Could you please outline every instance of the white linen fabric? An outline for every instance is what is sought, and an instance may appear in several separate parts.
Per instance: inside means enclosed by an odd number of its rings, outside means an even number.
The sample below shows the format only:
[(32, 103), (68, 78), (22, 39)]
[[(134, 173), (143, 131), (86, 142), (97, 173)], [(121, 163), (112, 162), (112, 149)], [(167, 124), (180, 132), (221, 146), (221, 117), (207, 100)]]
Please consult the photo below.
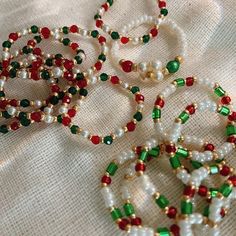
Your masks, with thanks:
[[(68, 129), (56, 124), (49, 125), (37, 124), (0, 137), (0, 236), (70, 236), (89, 235), (104, 236), (125, 235), (117, 229), (104, 205), (100, 192), (100, 179), (110, 161), (120, 152), (128, 149), (132, 146), (142, 144), (149, 136), (154, 134), (151, 112), (156, 95), (169, 83), (175, 78), (193, 75), (219, 82), (236, 101), (236, 7), (235, 0), (173, 0), (168, 2), (169, 16), (186, 32), (188, 43), (188, 56), (180, 71), (175, 75), (159, 84), (139, 81), (135, 72), (127, 75), (118, 70), (112, 65), (112, 61), (108, 60), (103, 70), (109, 73), (116, 74), (129, 83), (139, 86), (146, 97), (145, 118), (139, 125), (136, 131), (115, 142), (112, 146), (95, 146), (81, 137), (73, 136)], [(103, 0), (72, 0), (68, 1), (60, 0), (55, 1), (45, 0), (0, 0), (0, 41), (7, 39), (9, 33), (34, 25), (53, 27), (76, 24), (82, 27), (93, 29), (94, 25), (93, 17)], [(76, 117), (78, 124), (94, 133), (105, 135), (129, 121), (134, 110), (132, 98), (128, 98), (125, 94), (113, 88), (107, 83), (101, 83), (89, 89), (90, 94)], [(149, 44), (140, 46), (127, 46), (127, 49), (121, 51), (121, 56), (138, 61), (159, 59), (164, 62), (176, 57), (176, 37), (167, 31), (161, 30), (158, 37)], [(152, 15), (157, 13), (155, 0), (117, 0), (105, 17), (105, 22), (117, 29), (131, 20), (144, 14)], [(219, 146), (225, 139), (224, 121), (218, 115), (206, 114), (197, 114), (186, 126), (183, 132), (203, 137)], [(153, 164), (148, 172), (160, 191), (167, 195), (173, 204), (180, 206), (179, 198), (182, 193), (182, 186), (174, 176), (168, 164), (168, 159)], [(137, 207), (137, 214), (143, 217), (145, 223), (153, 227), (168, 226), (172, 223), (161, 214), (155, 203), (141, 192), (134, 185), (133, 190)], [(178, 94), (169, 99), (164, 114), (165, 124), (167, 128), (175, 117), (184, 109), (187, 104), (206, 98), (204, 91), (196, 87)], [(41, 82), (18, 81), (12, 80), (6, 85), (7, 93), (12, 97), (36, 99), (46, 97), (48, 90), (47, 86)], [(95, 41), (78, 38), (87, 55), (87, 60), (83, 69), (94, 63), (99, 51)], [(232, 208), (221, 226), (222, 236), (236, 235), (236, 208)], [(45, 51), (52, 52), (66, 52), (62, 46), (54, 48), (55, 43), (51, 42), (47, 44), (42, 44)], [(124, 167), (114, 179), (114, 188), (118, 194), (124, 172)], [(130, 33), (134, 35), (143, 35), (148, 26), (142, 26)], [(236, 166), (235, 153), (227, 157), (230, 164)]]

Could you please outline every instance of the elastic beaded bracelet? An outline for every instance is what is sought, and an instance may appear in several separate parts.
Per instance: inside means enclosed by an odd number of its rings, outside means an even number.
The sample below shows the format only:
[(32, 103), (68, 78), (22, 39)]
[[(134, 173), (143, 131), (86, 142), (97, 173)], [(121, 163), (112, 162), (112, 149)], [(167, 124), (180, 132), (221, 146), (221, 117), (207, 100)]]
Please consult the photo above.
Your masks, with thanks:
[[(116, 76), (107, 75), (106, 73), (102, 73), (101, 75), (97, 77), (97, 81), (108, 81), (112, 84), (116, 86), (118, 85), (123, 88), (125, 89), (134, 96), (134, 100), (136, 101), (137, 105), (136, 111), (134, 115), (132, 120), (126, 124), (127, 125), (123, 127), (116, 130), (115, 132), (103, 137), (101, 136), (95, 135), (91, 135), (89, 131), (85, 130), (84, 130), (78, 126), (69, 122), (64, 126), (68, 126), (73, 134), (77, 134), (81, 135), (85, 138), (90, 140), (93, 144), (97, 145), (101, 143), (103, 143), (107, 145), (111, 145), (116, 138), (120, 138), (123, 137), (126, 132), (133, 132), (136, 128), (137, 123), (141, 121), (143, 117), (142, 112), (144, 105), (144, 96), (140, 93), (140, 89), (136, 86), (131, 86), (127, 83), (126, 83), (121, 80)], [(60, 124), (64, 118), (68, 116), (66, 115), (62, 113), (59, 117), (58, 121), (59, 121)]]
[[(144, 35), (136, 40), (137, 38), (135, 37), (131, 37), (124, 35), (123, 35), (120, 33), (111, 29), (110, 26), (109, 26), (105, 24), (104, 23), (102, 19), (104, 15), (109, 9), (113, 4), (114, 0), (107, 0), (106, 3), (104, 3), (98, 11), (94, 18), (96, 22), (96, 26), (97, 28), (101, 28), (104, 32), (109, 34), (112, 40), (119, 40), (122, 44), (126, 44), (130, 42), (133, 42), (148, 43), (146, 42), (150, 40), (150, 38), (156, 37), (158, 33), (158, 29), (155, 25), (149, 32), (149, 34), (145, 35)], [(168, 13), (168, 11), (166, 8), (166, 1), (164, 0), (160, 1), (158, 1), (158, 5), (160, 9), (160, 12), (159, 19), (163, 19)], [(144, 20), (146, 19), (144, 18), (143, 20), (141, 17), (141, 21)]]
[(170, 20), (166, 20), (160, 23), (160, 27), (167, 26), (175, 32), (179, 37), (179, 44), (181, 45), (179, 54), (178, 54), (174, 60), (168, 62), (166, 66), (164, 67), (162, 66), (162, 62), (158, 60), (157, 61), (147, 62), (135, 63), (129, 60), (123, 59), (121, 59), (117, 56), (119, 52), (120, 46), (121, 46), (119, 42), (113, 42), (112, 48), (111, 50), (112, 54), (111, 54), (114, 59), (115, 63), (120, 66), (123, 71), (127, 73), (133, 72), (137, 72), (140, 74), (140, 78), (143, 79), (152, 79), (157, 81), (161, 81), (167, 75), (175, 73), (179, 70), (181, 64), (186, 56), (186, 49), (187, 45), (186, 36), (185, 34), (180, 27), (176, 25), (177, 24)]

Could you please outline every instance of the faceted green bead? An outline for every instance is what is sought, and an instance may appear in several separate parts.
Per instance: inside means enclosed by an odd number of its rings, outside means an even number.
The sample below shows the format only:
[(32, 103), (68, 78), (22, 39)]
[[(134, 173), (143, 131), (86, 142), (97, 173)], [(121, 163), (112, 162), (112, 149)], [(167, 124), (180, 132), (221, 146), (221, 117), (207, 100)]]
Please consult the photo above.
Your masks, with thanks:
[(114, 176), (115, 174), (118, 169), (118, 165), (116, 163), (112, 162), (111, 162), (108, 167), (107, 166), (106, 172), (110, 174), (108, 175)]
[(91, 36), (94, 38), (98, 38), (97, 37), (99, 34), (100, 33), (96, 30), (94, 30), (91, 32)]
[(223, 194), (222, 195), (225, 197), (227, 197), (231, 194), (232, 190), (232, 187), (228, 184), (226, 183), (224, 184), (220, 187), (219, 192)]
[(143, 39), (143, 43), (148, 43), (150, 40), (150, 36), (149, 35), (145, 35), (141, 38)]
[(171, 73), (175, 73), (179, 70), (180, 66), (180, 63), (177, 61), (176, 60), (168, 62), (167, 66), (166, 67), (169, 72), (169, 73), (173, 74)]
[(140, 92), (140, 91), (139, 87), (135, 86), (131, 88), (131, 92), (134, 94), (138, 92)]
[(194, 169), (198, 169), (203, 166), (200, 162), (195, 161), (191, 161), (191, 165), (192, 165)]
[(79, 91), (79, 94), (82, 96), (86, 97), (88, 95), (88, 91), (85, 89), (81, 88)]
[(2, 45), (4, 48), (11, 48), (12, 44), (10, 41), (4, 41)]
[(22, 48), (22, 52), (25, 54), (29, 54), (31, 52), (29, 50), (31, 49), (26, 46)]
[(154, 108), (152, 114), (152, 118), (155, 119), (160, 119), (161, 117), (161, 109), (157, 108)]
[(68, 90), (68, 91), (70, 94), (75, 95), (77, 93), (77, 89), (74, 87), (70, 87)]
[(29, 119), (25, 118), (24, 118), (20, 120), (21, 125), (26, 127), (30, 125), (31, 123), (31, 121)]
[(117, 220), (122, 218), (123, 216), (119, 208), (115, 208), (111, 213), (112, 218), (114, 221), (118, 221)]
[(106, 136), (105, 138), (104, 136), (103, 142), (107, 145), (111, 145), (113, 142), (113, 140), (111, 136)]
[(225, 92), (221, 86), (220, 86), (216, 88), (215, 89), (214, 91), (217, 96), (222, 97), (225, 95)]
[(81, 80), (84, 79), (84, 74), (82, 73), (77, 73), (76, 78), (77, 80)]
[(35, 36), (34, 38), (38, 44), (39, 43), (43, 40), (42, 39), (41, 36)]
[(188, 121), (189, 117), (190, 117), (188, 113), (184, 111), (184, 112), (181, 113), (179, 117), (181, 119), (182, 123), (183, 124), (184, 124)]
[(176, 169), (180, 167), (181, 165), (181, 164), (178, 157), (175, 155), (175, 156), (170, 158), (170, 163), (173, 169)]
[(11, 117), (11, 116), (7, 111), (3, 111), (2, 114), (2, 116), (6, 119), (10, 119)]
[(139, 161), (140, 160), (144, 162), (146, 162), (148, 157), (148, 151), (142, 151), (139, 157)]
[(212, 198), (215, 198), (217, 196), (218, 190), (219, 189), (214, 188), (210, 188), (209, 190)]
[(95, 20), (100, 19), (102, 17), (98, 14), (97, 13), (94, 17)]
[(116, 40), (120, 38), (119, 33), (118, 32), (114, 32), (114, 30), (111, 34), (112, 39)]
[(211, 174), (215, 174), (219, 173), (219, 169), (217, 165), (214, 165), (210, 166), (210, 172)]
[(41, 70), (41, 78), (45, 80), (51, 79), (50, 78), (50, 74), (47, 70), (43, 70), (42, 72)]
[(176, 156), (179, 158), (188, 158), (189, 154), (189, 151), (187, 149), (180, 147), (179, 147), (176, 153)]
[(64, 38), (62, 41), (62, 42), (64, 46), (68, 46), (70, 43), (70, 39), (68, 38)]
[(209, 206), (207, 206), (204, 208), (203, 215), (203, 216), (208, 217), (209, 215)]
[(129, 203), (127, 203), (123, 206), (125, 214), (127, 217), (128, 217), (134, 214), (135, 213), (133, 205)]
[(1, 133), (5, 134), (9, 132), (9, 131), (6, 125), (1, 125), (0, 128), (0, 133)]
[(38, 33), (39, 28), (35, 25), (34, 25), (32, 26), (31, 27), (31, 32), (34, 34)]
[(138, 121), (138, 122), (142, 120), (143, 116), (141, 112), (138, 112), (132, 117)]
[(20, 101), (20, 106), (25, 107), (31, 106), (30, 105), (30, 101), (28, 99), (24, 99)]
[(158, 146), (154, 148), (153, 148), (149, 151), (148, 152), (148, 156), (150, 156), (154, 158), (157, 158), (159, 156), (160, 152), (160, 147)]
[(49, 65), (49, 67), (53, 66), (53, 59), (51, 58), (46, 59), (46, 62), (45, 62), (48, 67)]
[(226, 128), (227, 136), (236, 135), (236, 126), (232, 125), (228, 125)]
[(12, 61), (14, 62), (11, 62), (11, 66), (15, 69), (19, 69), (20, 67), (20, 63), (16, 61)]
[(0, 97), (5, 97), (5, 92), (4, 91), (0, 91)]
[(166, 8), (162, 8), (160, 12), (161, 12), (162, 15), (167, 16), (168, 14), (168, 10)]
[(62, 115), (58, 115), (57, 117), (57, 121), (58, 123), (62, 123)]
[(17, 70), (15, 69), (11, 69), (9, 72), (10, 79), (11, 78), (15, 78), (17, 74)]
[(63, 55), (59, 53), (55, 55), (55, 59), (59, 59), (63, 57)]
[(185, 201), (181, 201), (181, 213), (184, 214), (188, 215), (192, 214), (193, 210), (193, 206), (192, 202)]
[(229, 116), (230, 112), (230, 109), (228, 107), (224, 106), (222, 106), (219, 111), (220, 114), (224, 116)]
[(75, 59), (77, 63), (78, 64), (82, 64), (83, 60), (80, 56), (75, 56), (74, 60)]
[(74, 125), (72, 125), (70, 129), (72, 134), (77, 134), (77, 132), (79, 128), (78, 126)]
[(98, 60), (100, 60), (104, 62), (106, 61), (106, 55), (104, 54), (100, 54), (98, 58)]
[(18, 116), (20, 120), (21, 119), (26, 119), (27, 117), (27, 113), (25, 112), (20, 112)]
[(52, 96), (50, 99), (50, 103), (53, 105), (57, 105), (59, 102), (59, 98), (56, 96)]
[(113, 4), (113, 0), (107, 0), (107, 1), (111, 7)]
[(61, 90), (58, 94), (58, 99), (61, 100), (65, 95), (66, 94), (62, 91)]
[(68, 34), (69, 32), (69, 28), (66, 26), (65, 25), (62, 29), (62, 30), (64, 34)]
[(157, 232), (159, 235), (160, 236), (171, 236), (170, 231), (166, 228), (157, 228)]
[(179, 87), (185, 86), (185, 80), (182, 78), (177, 78), (179, 79), (174, 80), (177, 84), (178, 88)]
[(109, 77), (106, 73), (102, 73), (100, 76), (101, 81), (107, 81)]
[(158, 198), (155, 200), (157, 205), (162, 209), (163, 209), (169, 205), (169, 201), (164, 195), (160, 195), (159, 198)]

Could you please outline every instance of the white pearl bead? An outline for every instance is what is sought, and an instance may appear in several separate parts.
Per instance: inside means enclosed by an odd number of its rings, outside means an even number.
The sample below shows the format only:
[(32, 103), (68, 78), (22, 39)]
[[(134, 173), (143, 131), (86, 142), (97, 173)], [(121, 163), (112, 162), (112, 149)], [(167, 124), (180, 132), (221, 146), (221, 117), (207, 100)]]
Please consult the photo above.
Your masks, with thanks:
[(64, 106), (61, 106), (59, 109), (59, 113), (62, 114), (66, 114), (68, 112), (68, 108)]
[(28, 79), (28, 72), (25, 70), (21, 70), (19, 73), (19, 78), (22, 79)]
[(131, 194), (127, 185), (129, 183), (124, 183), (121, 187), (121, 193), (122, 195), (121, 196), (123, 200), (127, 200), (131, 199)]
[(16, 108), (11, 106), (9, 107), (7, 107), (6, 111), (7, 111), (9, 115), (13, 116), (16, 112)]
[(106, 54), (107, 54), (109, 50), (108, 46), (104, 45), (103, 44), (101, 48), (103, 53)]
[(81, 136), (85, 138), (88, 138), (90, 134), (89, 131), (85, 130), (82, 130), (81, 132)]
[(156, 74), (156, 78), (158, 81), (162, 81), (164, 78), (164, 76), (162, 72), (161, 71), (157, 71)]
[(91, 84), (95, 84), (99, 81), (98, 80), (96, 76), (92, 76), (91, 78), (90, 76), (90, 82)]
[(0, 87), (3, 88), (5, 84), (5, 80), (1, 79), (0, 80)]
[(63, 72), (59, 67), (54, 67), (52, 70), (53, 76), (56, 78), (60, 78), (62, 76)]
[(31, 61), (33, 61), (37, 59), (35, 55), (31, 54), (28, 56), (28, 60)]
[(3, 51), (2, 54), (2, 59), (5, 60), (10, 58), (10, 53), (6, 51)]
[(52, 124), (54, 120), (53, 116), (49, 115), (45, 115), (44, 119), (45, 123), (50, 124), (51, 122)]
[(117, 128), (119, 129), (116, 129), (114, 133), (116, 137), (117, 136), (119, 138), (123, 137), (125, 132), (124, 131), (122, 128)]
[(153, 64), (150, 66), (154, 67), (152, 68), (156, 70), (161, 70), (162, 68), (162, 62), (158, 60), (155, 61), (151, 63)]
[(49, 107), (45, 107), (44, 110), (45, 113), (47, 114), (51, 114), (53, 111), (53, 109)]
[(81, 29), (80, 32), (82, 36), (87, 36), (88, 35), (88, 31), (84, 29)]
[(21, 34), (24, 36), (28, 34), (28, 29), (22, 29)]
[(58, 33), (56, 33), (55, 32), (54, 37), (56, 40), (60, 40), (62, 38), (60, 34)]
[(113, 192), (111, 190), (109, 187), (104, 187), (101, 189), (101, 193), (104, 199), (106, 207), (109, 208), (113, 207), (116, 203)]
[(102, 27), (103, 31), (107, 33), (110, 31), (110, 27), (109, 26), (104, 24)]
[(39, 100), (35, 100), (34, 102), (34, 106), (37, 108), (41, 108), (42, 106), (42, 102)]

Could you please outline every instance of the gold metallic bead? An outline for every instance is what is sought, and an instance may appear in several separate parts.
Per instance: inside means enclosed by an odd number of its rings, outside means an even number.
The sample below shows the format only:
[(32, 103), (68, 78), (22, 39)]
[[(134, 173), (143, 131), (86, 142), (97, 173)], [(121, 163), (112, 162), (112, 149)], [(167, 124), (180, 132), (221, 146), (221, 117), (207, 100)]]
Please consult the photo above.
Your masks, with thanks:
[(183, 57), (179, 56), (178, 56), (174, 59), (177, 61), (178, 61), (181, 65), (184, 61)]

